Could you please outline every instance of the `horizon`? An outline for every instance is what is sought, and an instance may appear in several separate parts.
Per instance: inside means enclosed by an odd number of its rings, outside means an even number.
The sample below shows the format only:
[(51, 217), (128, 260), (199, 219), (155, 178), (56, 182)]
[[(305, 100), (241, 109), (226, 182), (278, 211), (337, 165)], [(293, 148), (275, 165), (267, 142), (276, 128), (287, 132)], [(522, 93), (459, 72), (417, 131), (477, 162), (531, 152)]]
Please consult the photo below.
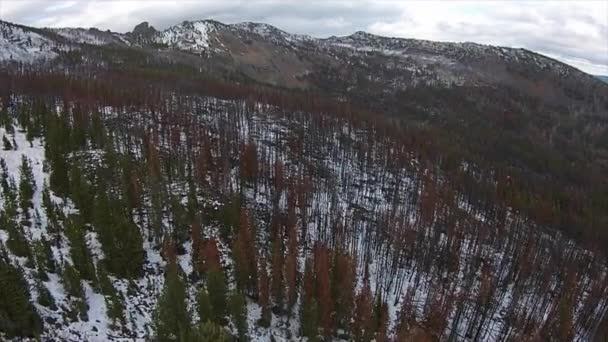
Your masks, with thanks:
[(599, 1), (545, 2), (524, 2), (511, 3), (498, 1), (478, 4), (464, 1), (444, 2), (439, 1), (398, 3), (385, 1), (350, 2), (346, 1), (311, 2), (306, 4), (289, 1), (230, 1), (224, 2), (208, 0), (200, 2), (184, 1), (179, 3), (163, 1), (125, 1), (121, 2), (111, 1), (0, 1), (0, 19), (27, 26), (55, 28), (64, 27), (94, 28), (122, 33), (131, 31), (135, 25), (147, 21), (159, 31), (186, 21), (213, 20), (228, 24), (251, 22), (268, 24), (290, 33), (307, 35), (318, 38), (349, 35), (359, 30), (380, 36), (456, 43), (471, 42), (479, 44), (528, 49), (572, 66), (590, 75), (608, 75), (608, 3)]

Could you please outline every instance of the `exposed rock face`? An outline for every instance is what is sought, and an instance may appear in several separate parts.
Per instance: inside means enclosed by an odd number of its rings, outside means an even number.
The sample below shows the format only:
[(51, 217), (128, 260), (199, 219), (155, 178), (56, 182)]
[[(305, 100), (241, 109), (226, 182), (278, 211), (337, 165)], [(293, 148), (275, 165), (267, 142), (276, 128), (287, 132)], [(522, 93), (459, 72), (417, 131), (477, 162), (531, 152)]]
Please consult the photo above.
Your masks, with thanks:
[(145, 45), (153, 43), (158, 33), (158, 31), (146, 21), (145, 21), (135, 26), (132, 32), (125, 34), (133, 44), (141, 45)]

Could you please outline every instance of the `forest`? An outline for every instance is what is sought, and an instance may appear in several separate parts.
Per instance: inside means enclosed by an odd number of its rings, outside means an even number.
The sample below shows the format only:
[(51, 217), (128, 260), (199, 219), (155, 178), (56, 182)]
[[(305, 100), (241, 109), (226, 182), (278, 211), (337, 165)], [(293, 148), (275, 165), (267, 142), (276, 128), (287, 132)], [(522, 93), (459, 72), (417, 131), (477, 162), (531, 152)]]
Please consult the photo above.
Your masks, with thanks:
[[(606, 219), (580, 202), (570, 202), (562, 189), (555, 192), (523, 174), (507, 173), (490, 160), (473, 160), (450, 146), (435, 128), (384, 116), (349, 101), (337, 101), (312, 92), (294, 91), (226, 80), (181, 77), (180, 71), (153, 72), (139, 68), (69, 72), (21, 66), (0, 71), (0, 132), (3, 136), (0, 170), (0, 336), (9, 339), (204, 341), (593, 341), (608, 336), (608, 274), (605, 261), (606, 231), (585, 223)], [(575, 222), (564, 224), (565, 207), (576, 209)], [(92, 324), (91, 336), (82, 334)]]

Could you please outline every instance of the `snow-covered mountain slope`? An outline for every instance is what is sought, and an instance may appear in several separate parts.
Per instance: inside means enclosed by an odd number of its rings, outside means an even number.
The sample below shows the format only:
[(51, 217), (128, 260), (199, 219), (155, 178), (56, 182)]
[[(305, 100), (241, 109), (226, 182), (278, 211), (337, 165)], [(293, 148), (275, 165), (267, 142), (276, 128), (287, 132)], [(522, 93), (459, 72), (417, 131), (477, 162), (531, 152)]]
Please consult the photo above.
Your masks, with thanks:
[[(102, 194), (135, 193), (133, 209), (127, 212), (141, 235), (144, 255), (141, 274), (130, 279), (108, 275), (114, 294), (106, 296), (100, 271), (108, 259), (96, 220), (82, 225), (85, 246), (98, 279), (76, 279), (82, 287), (81, 297), (72, 296), (65, 277), (78, 247), (70, 231), (71, 215), (87, 215), (80, 199), (49, 193), (55, 209), (43, 200), (52, 160), (46, 159), (58, 147), (41, 138), (30, 139), (20, 126), (13, 132), (0, 128), (8, 142), (0, 153), (7, 166), (3, 178), (20, 183), (22, 155), (30, 159), (35, 187), (29, 216), (33, 224), (23, 224), (23, 236), (32, 248), (42, 241), (50, 242), (55, 271), (39, 272), (41, 259), (16, 256), (10, 245), (10, 227), (0, 227), (0, 248), (24, 274), (32, 293), (31, 298), (44, 322), (42, 341), (146, 341), (154, 334), (153, 321), (155, 306), (164, 286), (167, 269), (168, 241), (175, 243), (176, 263), (186, 288), (186, 301), (192, 323), (199, 322), (197, 295), (208, 283), (204, 272), (198, 271), (195, 245), (201, 241), (216, 241), (220, 267), (225, 272), (230, 292), (237, 287), (237, 232), (247, 225), (241, 213), (249, 212), (257, 256), (268, 258), (272, 274), (277, 274), (278, 294), (273, 296), (269, 327), (260, 323), (262, 309), (258, 295), (247, 297), (247, 334), (254, 342), (305, 341), (300, 324), (307, 291), (306, 266), (312, 262), (321, 270), (320, 254), (332, 247), (338, 261), (338, 251), (352, 253), (352, 291), (361, 294), (369, 287), (375, 312), (386, 312), (384, 329), (388, 338), (396, 338), (403, 310), (437, 339), (500, 341), (529, 336), (540, 326), (545, 334), (552, 334), (559, 307), (571, 304), (572, 340), (584, 342), (605, 311), (607, 269), (587, 251), (559, 234), (549, 233), (512, 209), (487, 205), (466, 194), (450, 189), (444, 177), (430, 178), (431, 170), (399, 141), (360, 123), (354, 125), (344, 117), (295, 111), (289, 112), (263, 103), (171, 95), (157, 112), (102, 104), (94, 111), (102, 115), (103, 125), (85, 132), (86, 140), (64, 157), (81, 169), (83, 183), (76, 182), (73, 169), (67, 177), (74, 186), (88, 186), (94, 217)], [(295, 284), (299, 288), (291, 315), (285, 307), (289, 269), (284, 263), (295, 250)], [(358, 329), (348, 325), (328, 334), (331, 341), (351, 341), (348, 331)], [(70, 112), (58, 100), (46, 115), (57, 118)], [(55, 306), (43, 306), (39, 289), (47, 288)], [(192, 207), (200, 220), (199, 237), (187, 213)], [(72, 136), (65, 144), (75, 144), (81, 131), (71, 128), (60, 136)], [(331, 296), (340, 297), (334, 290), (326, 303), (318, 302), (324, 311), (333, 306)], [(226, 320), (226, 329), (236, 335), (237, 328), (232, 317)], [(157, 214), (163, 240), (154, 234)], [(95, 185), (103, 176), (111, 181), (96, 189)], [(8, 114), (16, 118), (23, 112), (11, 107)], [(321, 289), (324, 283), (317, 272), (314, 282)], [(6, 209), (8, 194), (3, 192), (1, 205)], [(20, 210), (18, 222), (27, 222), (27, 216)], [(98, 149), (96, 140), (113, 145)], [(253, 176), (248, 155), (255, 156)], [(330, 257), (332, 272), (340, 264)], [(238, 197), (237, 212), (229, 210)], [(158, 190), (162, 195), (160, 204), (155, 204)], [(332, 283), (340, 276), (332, 273)]]
[(40, 31), (35, 31), (23, 26), (15, 25), (6, 22), (0, 21), (0, 61), (13, 61), (31, 63), (55, 58), (61, 50), (65, 48), (62, 44), (44, 34)]
[[(369, 80), (394, 90), (399, 90), (421, 85), (446, 86), (509, 84), (524, 84), (529, 81), (527, 74), (537, 82), (550, 77), (563, 80), (584, 78), (588, 84), (592, 78), (573, 68), (550, 58), (526, 50), (469, 43), (432, 42), (423, 40), (382, 37), (360, 31), (348, 36), (320, 39), (302, 35), (290, 34), (268, 24), (247, 22), (232, 24), (225, 24), (212, 20), (183, 21), (160, 32), (146, 22), (136, 26), (133, 32), (123, 34), (93, 29), (71, 28), (37, 30), (43, 32), (55, 33), (60, 37), (42, 36), (31, 29), (2, 22), (3, 28), (1, 58), (32, 62), (42, 57), (51, 58), (58, 56), (53, 52), (63, 43), (75, 46), (82, 44), (150, 47), (191, 53), (208, 58), (217, 55), (224, 67), (235, 68), (248, 76), (263, 82), (269, 81), (267, 75), (259, 75), (249, 72), (247, 68), (267, 68), (278, 75), (269, 79), (277, 79), (279, 73), (286, 79), (277, 85), (292, 87), (304, 86), (288, 79), (306, 79), (305, 86), (320, 85), (315, 83), (329, 75), (323, 70), (330, 67), (330, 77), (345, 77), (332, 75), (343, 69), (350, 70), (349, 74), (357, 75), (362, 72), (359, 68), (374, 67), (378, 76)], [(271, 65), (284, 58), (286, 64), (296, 66), (292, 68), (279, 67), (273, 71)], [(287, 52), (292, 52), (295, 57), (284, 57)], [(239, 56), (252, 55), (244, 61)], [(304, 64), (308, 65), (306, 69), (299, 68)], [(343, 80), (349, 84), (353, 80)]]
[(96, 29), (68, 28), (59, 28), (57, 29), (49, 29), (53, 32), (56, 33), (71, 42), (80, 44), (101, 45), (113, 44), (124, 45), (128, 45), (131, 43), (121, 34), (115, 33), (108, 31), (103, 32)]
[(185, 21), (179, 25), (171, 27), (161, 32), (157, 42), (165, 44), (175, 49), (197, 52), (201, 52), (209, 49), (211, 44), (210, 40), (213, 39), (212, 35), (216, 30), (216, 26), (207, 21), (199, 21), (191, 22)]

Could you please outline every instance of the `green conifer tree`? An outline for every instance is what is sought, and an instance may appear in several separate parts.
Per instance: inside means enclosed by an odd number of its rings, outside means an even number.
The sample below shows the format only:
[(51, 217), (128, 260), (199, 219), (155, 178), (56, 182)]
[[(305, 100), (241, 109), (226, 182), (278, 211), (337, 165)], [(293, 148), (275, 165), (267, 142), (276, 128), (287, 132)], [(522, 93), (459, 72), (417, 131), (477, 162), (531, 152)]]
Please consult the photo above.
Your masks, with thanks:
[(95, 271), (93, 259), (86, 240), (86, 227), (80, 215), (75, 214), (69, 217), (66, 223), (66, 234), (70, 243), (70, 253), (75, 266), (82, 278), (86, 280), (95, 281)]
[(226, 342), (230, 341), (228, 335), (225, 331), (221, 326), (210, 321), (206, 321), (205, 323), (200, 323), (194, 331), (192, 342)]
[(177, 266), (174, 264), (168, 266), (164, 288), (155, 308), (153, 319), (153, 326), (155, 339), (159, 341), (176, 341), (185, 342), (189, 340), (191, 324), (186, 304), (186, 291), (184, 283), (178, 273)]
[(213, 308), (212, 308), (209, 296), (205, 288), (201, 288), (197, 295), (197, 306), (199, 317), (201, 322), (213, 321)]
[(234, 323), (237, 329), (238, 336), (240, 341), (248, 341), (248, 337), (247, 333), (248, 329), (247, 316), (247, 311), (246, 300), (243, 294), (238, 292), (234, 292), (230, 298), (230, 312)]
[(227, 287), (225, 278), (223, 272), (219, 269), (213, 269), (208, 272), (207, 285), (209, 296), (209, 298), (213, 312), (212, 319), (215, 323), (223, 324), (225, 319), (227, 308)]
[(42, 329), (42, 322), (37, 312), (29, 300), (30, 294), (22, 272), (13, 267), (5, 257), (0, 257), (0, 332), (10, 339), (17, 337), (34, 337), (40, 334)]
[[(84, 289), (81, 282), (81, 277), (77, 269), (68, 263), (65, 263), (62, 272), (62, 282), (67, 292), (72, 299), (72, 308), (74, 312), (81, 320), (86, 321), (88, 320), (88, 304), (86, 298)], [(76, 316), (72, 316), (72, 320), (76, 320)]]

